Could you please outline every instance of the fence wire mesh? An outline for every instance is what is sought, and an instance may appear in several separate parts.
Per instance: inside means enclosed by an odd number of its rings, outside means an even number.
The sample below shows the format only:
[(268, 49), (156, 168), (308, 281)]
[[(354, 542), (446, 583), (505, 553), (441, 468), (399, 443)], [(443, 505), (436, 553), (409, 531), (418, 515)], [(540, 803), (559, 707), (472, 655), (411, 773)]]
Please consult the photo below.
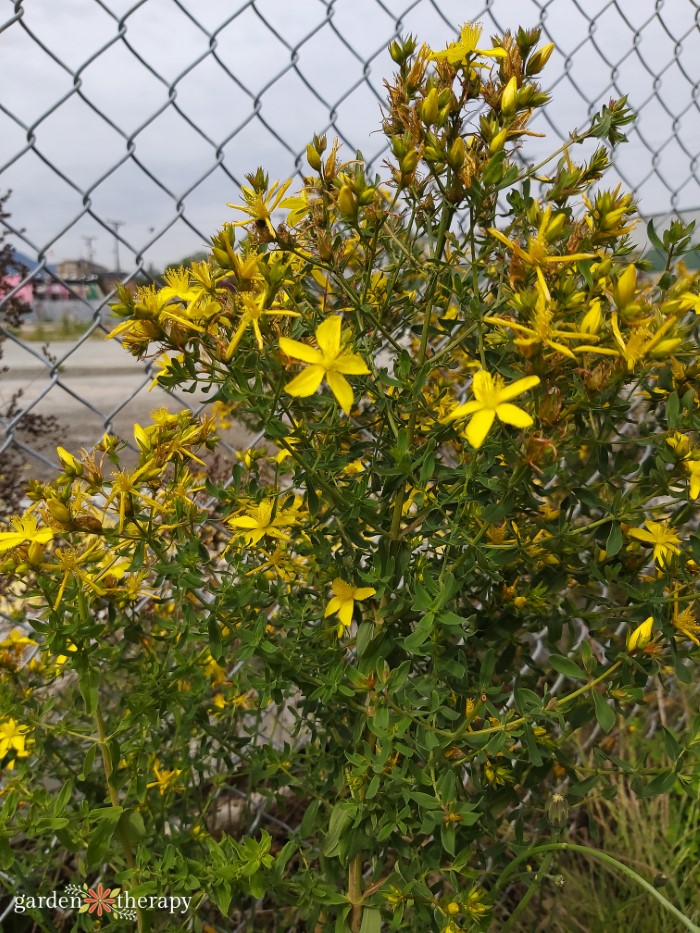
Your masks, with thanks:
[[(0, 221), (23, 262), (0, 285), (0, 344), (5, 356), (0, 391), (0, 475), (53, 469), (56, 441), (68, 447), (89, 446), (109, 430), (128, 436), (129, 426), (159, 404), (196, 407), (197, 399), (149, 391), (153, 373), (103, 338), (116, 283), (144, 280), (166, 264), (205, 248), (210, 234), (225, 218), (225, 202), (235, 199), (243, 174), (262, 162), (279, 179), (301, 172), (306, 143), (314, 132), (328, 132), (378, 164), (384, 154), (378, 135), (371, 135), (383, 97), (382, 78), (393, 70), (385, 48), (394, 36), (411, 32), (441, 48), (465, 18), (481, 21), (487, 32), (539, 25), (556, 48), (544, 85), (553, 95), (538, 128), (561, 139), (611, 98), (627, 94), (640, 116), (616, 162), (616, 174), (639, 197), (642, 216), (692, 215), (700, 203), (700, 78), (700, 4), (694, 0), (493, 0), (466, 4), (457, 0), (310, 0), (288, 5), (275, 0), (248, 0), (233, 7), (229, 0), (210, 0), (205, 7), (190, 0), (74, 0), (59, 5), (47, 0), (12, 0), (0, 15), (0, 192), (15, 190)], [(244, 800), (249, 832), (261, 822), (290, 836), (296, 828), (267, 810), (262, 800)], [(19, 329), (8, 325), (14, 299), (28, 300), (33, 313)], [(115, 256), (110, 269), (94, 262), (92, 243)], [(229, 449), (247, 442), (247, 434), (233, 430)]]
[[(544, 82), (553, 95), (538, 128), (561, 139), (609, 99), (627, 93), (640, 116), (615, 166), (620, 179), (639, 196), (642, 215), (687, 213), (700, 204), (700, 115), (696, 61), (700, 52), (698, 0), (588, 0), (489, 0), (465, 5), (457, 0), (310, 0), (289, 6), (273, 0), (251, 0), (236, 4), (215, 0), (203, 7), (192, 0), (78, 0), (58, 5), (46, 0), (12, 0), (0, 25), (0, 192), (15, 189), (2, 225), (26, 265), (17, 275), (6, 277), (0, 292), (0, 322), (13, 298), (28, 298), (36, 319), (18, 331), (3, 326), (5, 361), (0, 452), (11, 469), (48, 470), (55, 460), (46, 417), (56, 417), (64, 441), (89, 446), (107, 430), (123, 431), (157, 404), (186, 404), (147, 392), (152, 377), (118, 350), (94, 339), (103, 336), (116, 281), (134, 282), (199, 249), (226, 216), (225, 201), (234, 200), (243, 174), (263, 162), (277, 178), (299, 173), (306, 144), (314, 131), (326, 131), (378, 163), (384, 153), (378, 134), (370, 135), (383, 95), (382, 78), (393, 70), (385, 48), (393, 36), (412, 31), (440, 48), (465, 18), (481, 21), (487, 32), (538, 25), (557, 48)], [(114, 256), (110, 268), (94, 263), (94, 241)]]

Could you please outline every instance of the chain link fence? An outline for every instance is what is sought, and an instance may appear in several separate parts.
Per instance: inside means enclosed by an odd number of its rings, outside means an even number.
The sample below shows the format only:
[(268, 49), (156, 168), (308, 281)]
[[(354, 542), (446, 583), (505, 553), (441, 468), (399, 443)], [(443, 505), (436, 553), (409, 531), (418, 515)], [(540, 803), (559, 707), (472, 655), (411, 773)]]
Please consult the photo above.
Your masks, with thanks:
[(235, 200), (242, 175), (261, 163), (278, 179), (300, 172), (305, 145), (315, 131), (329, 132), (379, 165), (384, 152), (380, 134), (373, 133), (383, 95), (382, 79), (393, 70), (385, 47), (394, 36), (411, 31), (440, 49), (466, 17), (483, 22), (486, 33), (538, 24), (557, 49), (545, 75), (553, 98), (535, 128), (561, 139), (609, 99), (627, 93), (640, 116), (615, 165), (621, 180), (638, 195), (643, 216), (689, 211), (700, 205), (700, 114), (696, 63), (700, 52), (698, 0), (557, 0), (493, 0), (465, 5), (457, 0), (307, 0), (293, 4), (255, 0), (235, 4), (214, 0), (203, 7), (192, 0), (73, 0), (59, 5), (47, 0), (12, 0), (0, 15), (0, 191), (13, 190), (2, 225), (24, 263), (0, 287), (0, 317), (13, 298), (26, 298), (34, 311), (21, 330), (5, 328), (0, 455), (35, 472), (53, 468), (55, 446), (42, 418), (56, 417), (65, 446), (91, 445), (107, 430), (123, 432), (159, 404), (186, 404), (147, 390), (153, 376), (103, 338), (116, 282), (142, 281), (167, 265), (206, 248), (209, 235), (230, 215), (224, 203)]

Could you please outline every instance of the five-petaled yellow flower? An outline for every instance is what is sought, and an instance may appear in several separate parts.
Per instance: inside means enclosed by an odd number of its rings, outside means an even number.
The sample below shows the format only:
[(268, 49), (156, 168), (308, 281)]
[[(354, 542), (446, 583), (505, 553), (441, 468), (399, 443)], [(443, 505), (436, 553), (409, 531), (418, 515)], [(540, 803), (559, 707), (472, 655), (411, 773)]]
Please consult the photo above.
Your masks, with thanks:
[(253, 188), (242, 186), (242, 192), (245, 205), (228, 204), (227, 206), (248, 214), (250, 219), (232, 223), (231, 227), (244, 226), (254, 222), (258, 228), (265, 228), (273, 238), (277, 236), (271, 221), (271, 214), (281, 203), (287, 190), (291, 183), (291, 179), (283, 183), (275, 182), (267, 192), (258, 191)]
[(30, 754), (26, 748), (27, 736), (30, 727), (18, 724), (15, 719), (11, 718), (0, 724), (0, 759), (4, 758), (10, 750), (15, 750), (17, 758), (26, 757)]
[(295, 523), (298, 519), (296, 511), (292, 509), (279, 509), (275, 510), (276, 502), (275, 498), (268, 498), (248, 509), (248, 514), (227, 519), (228, 524), (244, 534), (244, 540), (247, 545), (256, 545), (264, 536), (288, 541), (289, 535), (281, 529)]
[(459, 41), (451, 44), (442, 52), (432, 52), (431, 58), (436, 61), (447, 60), (452, 66), (459, 66), (472, 56), (482, 56), (502, 58), (506, 56), (506, 52), (503, 48), (481, 49), (477, 47), (483, 29), (479, 24), (467, 23), (461, 27)]
[(53, 531), (49, 528), (38, 528), (36, 516), (29, 514), (22, 516), (12, 517), (11, 521), (15, 530), (8, 532), (0, 532), (0, 552), (14, 548), (25, 543), (47, 544), (53, 537)]
[(653, 545), (653, 557), (660, 567), (664, 567), (672, 556), (680, 554), (680, 537), (665, 523), (646, 520), (644, 524), (646, 529), (633, 528), (629, 530), (629, 536), (644, 543)]
[(177, 784), (178, 779), (182, 771), (181, 769), (167, 770), (160, 767), (160, 762), (157, 758), (152, 767), (156, 780), (147, 784), (148, 788), (157, 786), (162, 797), (169, 790), (173, 790), (177, 791), (183, 789), (182, 785)]
[(530, 415), (515, 405), (510, 404), (510, 401), (531, 388), (539, 384), (540, 380), (537, 376), (524, 377), (507, 386), (499, 375), (494, 376), (481, 369), (474, 375), (472, 389), (475, 399), (456, 407), (447, 417), (447, 421), (455, 420), (471, 415), (471, 419), (466, 428), (465, 434), (472, 447), (479, 448), (483, 443), (492, 425), (495, 418), (507, 424), (522, 428), (532, 426), (533, 420)]
[(377, 591), (371, 587), (356, 587), (344, 581), (340, 578), (336, 578), (332, 584), (333, 595), (326, 607), (324, 614), (324, 618), (334, 614), (338, 615), (339, 622), (337, 628), (338, 637), (342, 636), (344, 629), (351, 625), (355, 601), (361, 601), (374, 595)]
[(308, 364), (307, 368), (285, 386), (285, 391), (295, 397), (306, 397), (312, 395), (317, 389), (324, 378), (343, 411), (349, 415), (354, 401), (353, 389), (344, 375), (368, 375), (370, 371), (360, 356), (342, 349), (341, 318), (337, 315), (328, 318), (320, 324), (315, 333), (318, 346), (318, 350), (306, 344), (287, 338), (280, 338), (280, 347), (285, 354)]
[(631, 652), (645, 648), (650, 642), (652, 638), (653, 622), (653, 617), (649, 616), (648, 618), (628, 634), (626, 645), (627, 651)]
[(261, 293), (255, 296), (244, 292), (239, 299), (239, 309), (241, 313), (240, 321), (227, 348), (225, 356), (226, 360), (230, 360), (247, 329), (252, 327), (259, 350), (262, 351), (264, 347), (262, 333), (260, 327), (260, 321), (263, 315), (281, 317), (279, 316), (296, 317), (300, 316), (298, 312), (282, 309), (277, 306), (267, 309), (265, 305), (265, 294)]

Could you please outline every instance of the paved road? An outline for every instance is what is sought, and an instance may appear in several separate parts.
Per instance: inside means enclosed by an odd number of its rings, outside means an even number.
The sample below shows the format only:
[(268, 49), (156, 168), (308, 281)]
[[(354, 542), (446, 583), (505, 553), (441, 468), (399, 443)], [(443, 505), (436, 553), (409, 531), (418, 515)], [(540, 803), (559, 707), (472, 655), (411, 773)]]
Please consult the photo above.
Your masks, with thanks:
[[(59, 427), (56, 439), (31, 440), (18, 424), (16, 429), (17, 437), (25, 443), (30, 443), (51, 459), (55, 460), (55, 447), (58, 443), (70, 450), (91, 446), (99, 440), (108, 426), (112, 432), (132, 440), (133, 423), (148, 423), (151, 410), (163, 406), (174, 412), (203, 400), (205, 396), (187, 395), (177, 400), (156, 386), (149, 392), (151, 377), (146, 373), (144, 364), (137, 361), (115, 341), (89, 339), (76, 348), (75, 342), (52, 341), (47, 348), (53, 359), (48, 359), (39, 343), (28, 344), (29, 350), (10, 340), (4, 341), (2, 366), (8, 367), (0, 376), (0, 410), (4, 411), (19, 391), (18, 405), (40, 415), (56, 417)], [(225, 436), (234, 447), (246, 447), (251, 434), (236, 425)], [(50, 473), (37, 459), (27, 456), (31, 474), (43, 478)], [(0, 443), (4, 440), (0, 427)]]

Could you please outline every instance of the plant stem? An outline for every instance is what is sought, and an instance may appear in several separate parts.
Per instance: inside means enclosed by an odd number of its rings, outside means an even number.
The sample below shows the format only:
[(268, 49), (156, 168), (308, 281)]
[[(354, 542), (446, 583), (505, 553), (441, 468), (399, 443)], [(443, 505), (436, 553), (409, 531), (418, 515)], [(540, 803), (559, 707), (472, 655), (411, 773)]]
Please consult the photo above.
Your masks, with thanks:
[(612, 867), (643, 888), (646, 892), (652, 896), (688, 930), (692, 933), (700, 933), (700, 928), (664, 897), (655, 887), (626, 865), (604, 852), (579, 844), (562, 842), (542, 844), (527, 850), (519, 855), (506, 867), (497, 880), (493, 890), (498, 891), (519, 865), (526, 860), (536, 855), (556, 851), (574, 851), (598, 860)]
[[(118, 791), (113, 780), (113, 766), (108, 745), (108, 738), (104, 720), (98, 703), (94, 715), (99, 740), (99, 744), (107, 788), (110, 802), (113, 807), (121, 807)], [(136, 865), (132, 849), (125, 832), (122, 828), (118, 827), (117, 832), (129, 869), (136, 872)], [(146, 933), (148, 926), (145, 916), (141, 908), (137, 907), (137, 927), (138, 933)]]
[(553, 852), (548, 852), (545, 857), (539, 869), (534, 876), (530, 885), (526, 893), (517, 905), (505, 924), (501, 929), (501, 933), (507, 933), (513, 929), (515, 921), (521, 916), (541, 883), (543, 877), (547, 871), (553, 855)]
[(351, 859), (348, 871), (348, 898), (352, 906), (350, 927), (352, 933), (360, 933), (363, 912), (362, 903), (363, 899), (361, 883), (362, 879), (362, 858), (360, 852)]

